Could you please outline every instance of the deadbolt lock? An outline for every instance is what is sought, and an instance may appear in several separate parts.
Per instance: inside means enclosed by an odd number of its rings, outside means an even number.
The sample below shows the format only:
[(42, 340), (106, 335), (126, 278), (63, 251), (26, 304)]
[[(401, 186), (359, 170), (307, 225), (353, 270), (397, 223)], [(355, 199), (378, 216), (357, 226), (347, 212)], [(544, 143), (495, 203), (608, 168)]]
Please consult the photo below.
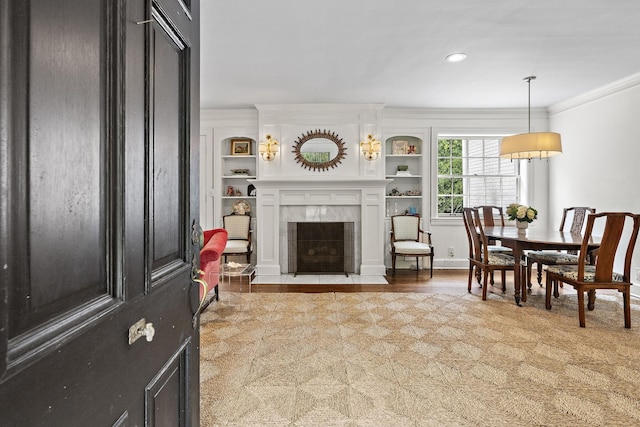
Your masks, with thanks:
[(152, 323), (147, 323), (145, 318), (142, 318), (134, 324), (129, 328), (129, 345), (133, 344), (137, 340), (143, 336), (147, 337), (146, 338), (147, 342), (151, 342), (153, 339), (155, 334), (155, 330)]

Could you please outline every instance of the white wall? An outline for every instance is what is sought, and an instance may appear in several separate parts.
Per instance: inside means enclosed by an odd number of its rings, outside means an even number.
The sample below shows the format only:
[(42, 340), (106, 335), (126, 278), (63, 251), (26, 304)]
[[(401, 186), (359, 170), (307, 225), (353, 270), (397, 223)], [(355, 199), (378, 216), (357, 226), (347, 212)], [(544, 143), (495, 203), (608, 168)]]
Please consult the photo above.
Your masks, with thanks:
[[(563, 154), (551, 159), (549, 174), (549, 208), (555, 212), (561, 212), (564, 206), (592, 206), (599, 212), (610, 211), (628, 211), (640, 214), (640, 73), (571, 100), (550, 107), (550, 129), (562, 135)], [(633, 261), (632, 278), (636, 285), (640, 283), (636, 278), (636, 268), (640, 268), (640, 249), (636, 248)], [(639, 286), (634, 286), (634, 294), (640, 294)], [(556, 218), (554, 226), (559, 226), (560, 218)]]
[[(527, 109), (425, 109), (383, 108), (379, 105), (373, 105), (363, 114), (362, 105), (333, 105), (257, 106), (257, 110), (205, 110), (201, 112), (201, 133), (203, 141), (210, 141), (215, 146), (202, 153), (221, 153), (216, 147), (224, 137), (231, 135), (251, 136), (259, 140), (268, 132), (281, 142), (280, 152), (275, 161), (267, 163), (258, 160), (259, 178), (289, 177), (294, 178), (310, 175), (317, 179), (334, 179), (383, 178), (383, 161), (369, 162), (363, 160), (358, 144), (370, 132), (383, 139), (395, 135), (419, 135), (423, 142), (423, 173), (426, 182), (423, 187), (425, 227), (431, 231), (435, 252), (435, 268), (467, 268), (468, 244), (461, 218), (445, 219), (432, 219), (430, 211), (432, 185), (430, 179), (435, 179), (434, 157), (437, 133), (451, 133), (471, 135), (495, 135), (501, 133), (521, 133), (527, 131)], [(346, 142), (348, 148), (346, 161), (336, 169), (323, 172), (309, 172), (294, 162), (290, 146), (304, 131), (317, 128), (337, 132)], [(530, 163), (520, 160), (524, 175), (523, 202), (536, 207), (540, 211), (538, 225), (543, 227), (549, 219), (547, 203), (548, 197), (547, 160), (535, 160)], [(532, 114), (532, 130), (548, 130), (547, 110), (533, 109)], [(201, 219), (203, 224), (215, 223), (220, 208), (203, 212), (209, 217)], [(213, 158), (213, 166), (202, 165), (201, 170), (210, 175), (219, 167)], [(209, 187), (203, 191), (203, 206), (205, 206), (205, 194), (220, 194), (220, 189)], [(455, 257), (448, 257), (448, 247), (454, 247)], [(217, 180), (210, 178), (214, 187)]]
[[(474, 135), (495, 135), (527, 132), (527, 117), (529, 112), (525, 109), (420, 109), (386, 108), (383, 111), (383, 129), (409, 130), (424, 127), (430, 130), (430, 149), (423, 147), (423, 152), (428, 155), (426, 159), (427, 165), (425, 174), (430, 174), (431, 179), (423, 191), (426, 197), (427, 208), (432, 207), (430, 199), (437, 173), (434, 159), (437, 152), (437, 138), (439, 134)], [(434, 264), (436, 268), (468, 268), (468, 255), (469, 247), (461, 217), (450, 219), (435, 219), (430, 215), (425, 215), (429, 220), (428, 227), (432, 234), (435, 255)], [(535, 207), (539, 212), (539, 219), (534, 226), (545, 227), (549, 217), (543, 213), (548, 211), (547, 203), (548, 197), (547, 160), (534, 160), (530, 162), (521, 160), (521, 172), (523, 176), (522, 202)], [(548, 131), (547, 110), (533, 109), (532, 114), (532, 130)], [(449, 247), (453, 248), (454, 257), (447, 256)]]

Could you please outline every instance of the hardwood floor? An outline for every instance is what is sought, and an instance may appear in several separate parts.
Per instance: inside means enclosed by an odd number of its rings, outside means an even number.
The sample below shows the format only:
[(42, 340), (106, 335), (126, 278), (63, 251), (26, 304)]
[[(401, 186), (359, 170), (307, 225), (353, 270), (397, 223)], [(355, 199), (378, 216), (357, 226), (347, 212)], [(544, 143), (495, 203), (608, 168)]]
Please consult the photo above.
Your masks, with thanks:
[[(419, 272), (406, 270), (397, 270), (395, 277), (390, 276), (390, 270), (386, 276), (389, 285), (358, 284), (342, 285), (313, 285), (259, 284), (254, 284), (250, 287), (252, 292), (297, 292), (308, 293), (331, 292), (401, 292), (467, 294), (467, 280), (468, 270), (435, 270), (431, 279), (427, 269)], [(250, 292), (246, 279), (242, 283), (236, 279), (231, 282), (231, 292)], [(508, 273), (507, 278), (506, 293), (513, 296), (513, 275)], [(534, 284), (529, 295), (544, 295), (545, 288)], [(487, 290), (491, 293), (503, 293), (499, 281)], [(482, 288), (474, 281), (472, 285), (472, 293), (481, 296)], [(226, 289), (221, 288), (221, 293)]]

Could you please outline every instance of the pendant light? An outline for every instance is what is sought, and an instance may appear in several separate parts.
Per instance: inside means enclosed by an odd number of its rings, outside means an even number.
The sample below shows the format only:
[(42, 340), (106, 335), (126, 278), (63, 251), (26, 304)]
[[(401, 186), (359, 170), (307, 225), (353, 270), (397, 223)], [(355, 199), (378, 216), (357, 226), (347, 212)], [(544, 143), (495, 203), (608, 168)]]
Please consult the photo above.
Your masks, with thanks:
[(535, 75), (523, 78), (528, 84), (528, 114), (529, 122), (528, 133), (515, 135), (502, 138), (500, 146), (500, 157), (512, 159), (524, 159), (541, 158), (554, 156), (562, 153), (561, 139), (560, 134), (553, 132), (531, 132), (531, 80), (537, 79)]

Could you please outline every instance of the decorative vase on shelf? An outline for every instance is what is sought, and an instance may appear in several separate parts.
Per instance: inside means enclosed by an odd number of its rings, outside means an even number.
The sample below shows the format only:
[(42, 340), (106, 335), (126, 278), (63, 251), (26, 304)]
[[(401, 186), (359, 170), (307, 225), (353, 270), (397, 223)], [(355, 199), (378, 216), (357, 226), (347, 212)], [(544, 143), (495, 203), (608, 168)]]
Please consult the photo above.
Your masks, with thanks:
[(520, 230), (526, 230), (528, 227), (529, 223), (525, 221), (516, 221), (516, 227)]

